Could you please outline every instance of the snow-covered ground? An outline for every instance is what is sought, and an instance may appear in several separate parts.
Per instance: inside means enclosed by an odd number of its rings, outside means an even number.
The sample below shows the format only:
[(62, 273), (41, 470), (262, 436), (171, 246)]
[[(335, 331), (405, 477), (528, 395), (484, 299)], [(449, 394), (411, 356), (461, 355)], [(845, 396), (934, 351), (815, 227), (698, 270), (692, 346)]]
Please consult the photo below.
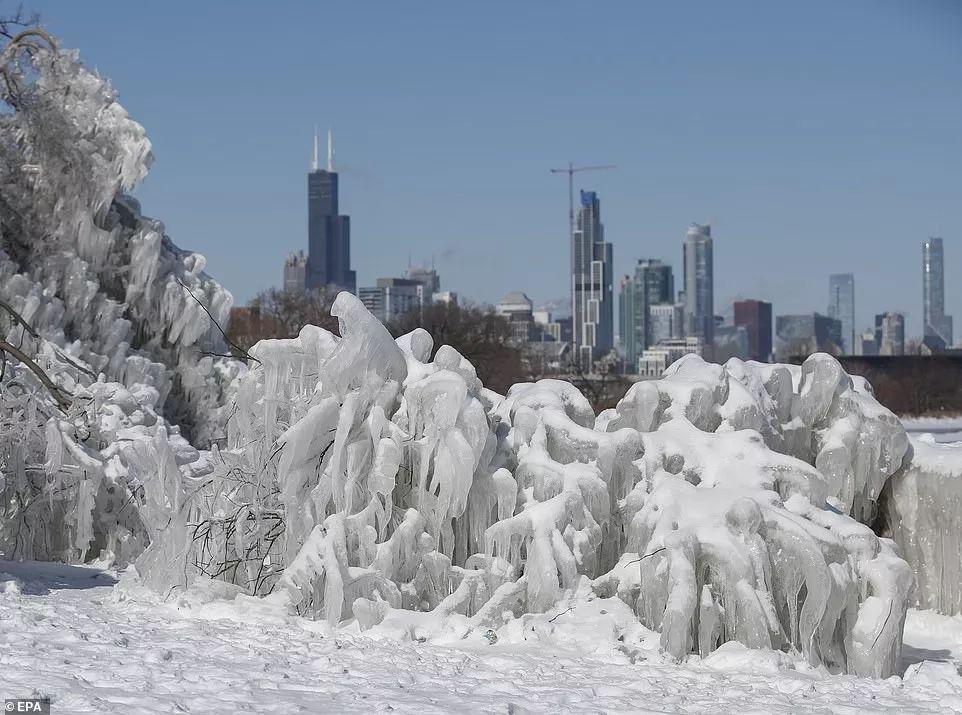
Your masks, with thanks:
[(903, 659), (906, 676), (877, 680), (828, 675), (773, 651), (749, 651), (735, 642), (727, 643), (705, 660), (692, 656), (685, 664), (673, 664), (657, 652), (657, 636), (644, 629), (618, 599), (579, 600), (573, 609), (515, 620), (493, 639), (492, 635), (423, 632), (415, 625), (405, 641), (378, 629), (361, 634), (350, 626), (332, 632), (326, 624), (280, 614), (253, 600), (226, 601), (192, 596), (163, 605), (138, 589), (115, 586), (116, 575), (94, 569), (53, 564), (0, 562), (0, 695), (5, 698), (49, 695), (54, 713), (414, 712), (742, 712), (962, 712), (962, 619), (910, 610)]
[(936, 442), (943, 443), (962, 441), (962, 417), (903, 417), (901, 420), (907, 432), (914, 437), (923, 434), (932, 434)]

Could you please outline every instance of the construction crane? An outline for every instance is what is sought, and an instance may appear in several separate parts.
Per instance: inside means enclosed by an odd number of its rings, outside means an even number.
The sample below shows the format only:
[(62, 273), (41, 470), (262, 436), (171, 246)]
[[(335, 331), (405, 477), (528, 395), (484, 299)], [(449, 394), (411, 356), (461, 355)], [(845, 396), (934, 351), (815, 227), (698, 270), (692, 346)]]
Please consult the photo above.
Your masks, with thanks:
[(574, 230), (573, 188), (573, 177), (575, 173), (587, 171), (616, 169), (616, 165), (577, 166), (576, 166), (570, 161), (568, 167), (559, 169), (549, 169), (552, 174), (567, 174), (569, 186), (569, 228), (570, 234), (569, 238), (573, 238)]

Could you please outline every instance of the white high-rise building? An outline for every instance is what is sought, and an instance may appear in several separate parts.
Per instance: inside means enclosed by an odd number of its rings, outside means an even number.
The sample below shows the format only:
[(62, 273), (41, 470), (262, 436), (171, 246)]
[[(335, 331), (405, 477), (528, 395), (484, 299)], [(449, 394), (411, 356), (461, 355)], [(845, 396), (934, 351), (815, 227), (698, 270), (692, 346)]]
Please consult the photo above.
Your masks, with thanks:
[(829, 283), (829, 295), (828, 316), (837, 319), (841, 324), (841, 335), (842, 345), (839, 346), (844, 354), (855, 354), (855, 310), (854, 277), (852, 273), (830, 274)]
[(925, 336), (934, 335), (939, 336), (950, 347), (953, 343), (953, 326), (952, 317), (945, 314), (944, 281), (944, 263), (943, 242), (941, 238), (933, 237), (924, 241), (922, 246), (923, 260), (922, 266), (923, 276), (923, 328)]
[(702, 225), (694, 223), (689, 227), (684, 240), (684, 283), (686, 335), (700, 337), (709, 348), (713, 343), (714, 327), (713, 278), (713, 242), (710, 225)]
[(614, 345), (614, 326), (612, 245), (604, 240), (604, 231), (600, 216), (600, 202), (595, 191), (581, 191), (581, 204), (572, 238), (572, 302), (573, 354), (579, 361), (583, 369), (591, 370), (595, 361), (603, 357), (611, 351)]

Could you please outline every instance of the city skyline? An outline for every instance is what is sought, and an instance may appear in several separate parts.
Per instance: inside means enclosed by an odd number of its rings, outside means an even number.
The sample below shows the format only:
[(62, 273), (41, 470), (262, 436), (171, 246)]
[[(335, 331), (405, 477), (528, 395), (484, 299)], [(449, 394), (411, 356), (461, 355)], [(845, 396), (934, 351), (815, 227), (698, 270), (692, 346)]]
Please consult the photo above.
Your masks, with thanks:
[[(583, 26), (583, 8), (533, 4), (512, 8), (512, 24), (492, 9), (317, 7), (293, 4), (264, 17), (253, 8), (217, 2), (140, 8), (135, 17), (119, 1), (84, 5), (54, 0), (41, 7), (44, 22), (85, 61), (111, 78), (125, 107), (146, 126), (158, 161), (138, 195), (146, 214), (163, 218), (173, 241), (207, 256), (210, 272), (234, 292), (238, 305), (276, 283), (281, 258), (304, 246), (303, 173), (305, 150), (316, 122), (336, 130), (345, 184), (341, 210), (352, 217), (352, 257), (360, 286), (397, 272), (410, 255), (435, 258), (448, 284), (474, 300), (491, 304), (520, 285), (538, 306), (565, 297), (569, 258), (562, 245), (568, 230), (564, 192), (547, 170), (565, 160), (617, 162), (618, 172), (600, 172), (578, 186), (603, 195), (617, 275), (628, 273), (639, 256), (661, 258), (682, 275), (676, 237), (691, 220), (711, 224), (724, 244), (715, 253), (715, 301), (721, 311), (740, 298), (762, 298), (788, 314), (823, 309), (826, 276), (839, 270), (858, 273), (857, 332), (871, 326), (878, 310), (903, 312), (908, 336), (922, 336), (921, 279), (917, 246), (929, 235), (944, 237), (947, 276), (962, 274), (958, 205), (962, 204), (962, 46), (962, 8), (956, 3), (893, 4), (816, 2), (799, 7), (739, 3), (648, 6), (616, 2), (595, 14), (596, 32), (605, 42), (557, 50)], [(206, 51), (192, 58), (160, 57), (135, 31), (142, 22)], [(248, 50), (273, 32), (288, 38), (289, 57), (270, 64)], [(946, 285), (946, 314), (962, 315), (962, 284)], [(324, 36), (325, 52), (316, 52), (316, 27), (323, 24), (340, 28)], [(331, 57), (351, 57), (334, 68)]]

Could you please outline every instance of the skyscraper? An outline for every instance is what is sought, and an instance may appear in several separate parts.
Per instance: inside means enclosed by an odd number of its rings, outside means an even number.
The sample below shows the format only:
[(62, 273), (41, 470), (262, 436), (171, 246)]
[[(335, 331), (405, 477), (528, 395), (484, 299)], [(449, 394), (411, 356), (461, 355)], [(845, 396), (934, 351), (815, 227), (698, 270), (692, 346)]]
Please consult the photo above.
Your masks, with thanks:
[(389, 323), (407, 313), (420, 309), (431, 303), (431, 294), (427, 293), (425, 286), (417, 280), (391, 277), (387, 278), (378, 278), (376, 287), (362, 287), (358, 292), (358, 296), (369, 312), (385, 324)]
[(948, 347), (953, 344), (953, 326), (952, 317), (945, 314), (944, 291), (944, 259), (942, 238), (932, 237), (923, 242), (922, 247), (923, 299), (923, 327), (925, 336), (936, 335), (942, 338)]
[(900, 313), (887, 313), (875, 315), (875, 335), (878, 348), (878, 355), (904, 355), (904, 318)]
[(708, 350), (713, 343), (714, 329), (713, 280), (713, 243), (710, 226), (691, 223), (684, 240), (684, 283), (686, 335), (702, 338)]
[(621, 314), (620, 322), (621, 338), (626, 357), (626, 364), (633, 372), (639, 355), (654, 343), (651, 319), (651, 310), (655, 305), (672, 304), (674, 293), (674, 279), (671, 267), (656, 259), (640, 259), (636, 265), (634, 277), (625, 276), (621, 284), (620, 308)]
[(580, 191), (581, 204), (572, 238), (572, 300), (574, 353), (583, 369), (590, 370), (594, 362), (611, 351), (614, 342), (612, 252), (612, 245), (604, 241), (604, 232), (600, 216), (600, 202), (595, 191)]
[(840, 320), (816, 313), (808, 314), (782, 315), (776, 317), (776, 340), (775, 353), (777, 362), (788, 362), (791, 358), (808, 356), (816, 352), (827, 352), (831, 354), (838, 354), (841, 340), (841, 325)]
[(844, 354), (855, 354), (855, 328), (854, 324), (855, 316), (854, 277), (852, 273), (830, 274), (829, 283), (829, 294), (828, 316), (840, 321), (842, 329), (842, 343), (840, 347)]
[(289, 292), (305, 291), (306, 284), (307, 257), (302, 249), (288, 255), (285, 261), (283, 273), (283, 290)]
[(334, 171), (332, 139), (329, 131), (328, 136), (328, 153), (326, 169), (320, 169), (318, 161), (318, 139), (315, 132), (311, 170), (308, 175), (308, 237), (309, 251), (306, 275), (306, 287), (311, 290), (315, 289), (344, 290), (356, 292), (356, 274), (350, 267), (350, 217), (339, 215), (338, 174)]
[(649, 320), (649, 347), (655, 346), (660, 343), (674, 339), (681, 339), (683, 332), (683, 309), (680, 303), (663, 303), (649, 306), (648, 316)]
[(637, 360), (639, 353), (636, 339), (638, 319), (636, 315), (637, 302), (635, 294), (636, 287), (634, 277), (629, 275), (624, 275), (619, 282), (619, 334), (622, 348), (625, 355), (625, 368), (626, 372), (632, 373), (636, 370)]
[(764, 301), (754, 300), (743, 300), (734, 302), (734, 326), (745, 326), (748, 334), (748, 357), (753, 360), (766, 362), (771, 359), (773, 345), (772, 334), (772, 304)]

